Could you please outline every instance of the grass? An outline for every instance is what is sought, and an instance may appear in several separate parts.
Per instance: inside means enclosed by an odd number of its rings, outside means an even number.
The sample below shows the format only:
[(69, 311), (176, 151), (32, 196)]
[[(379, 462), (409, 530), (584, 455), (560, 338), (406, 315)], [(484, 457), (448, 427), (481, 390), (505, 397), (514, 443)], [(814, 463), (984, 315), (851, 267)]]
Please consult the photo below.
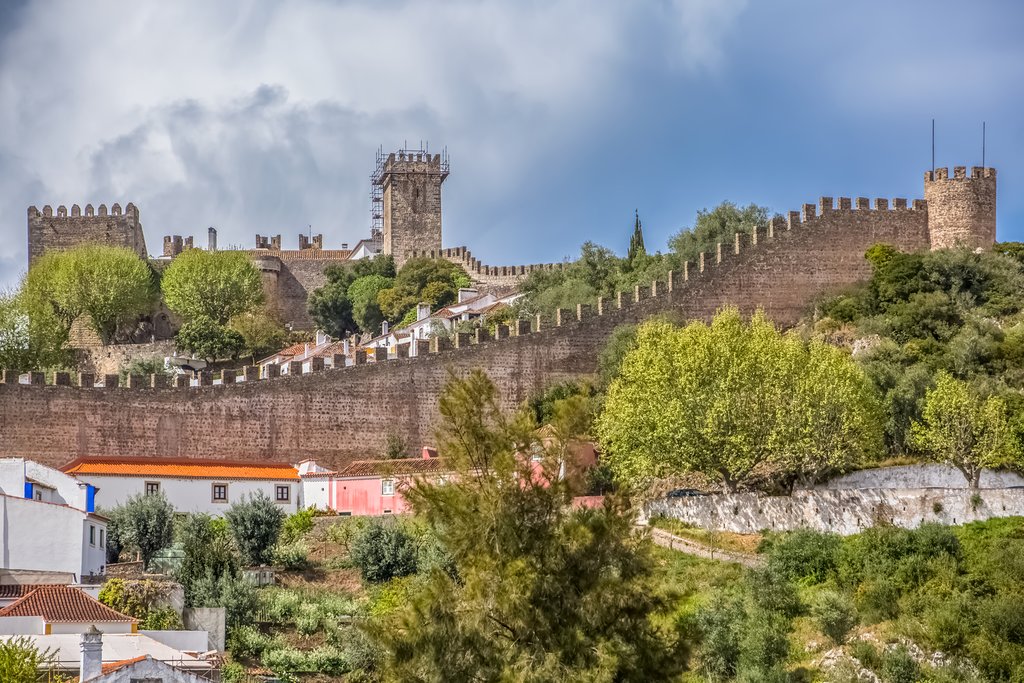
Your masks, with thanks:
[(713, 532), (673, 519), (662, 517), (654, 517), (649, 520), (650, 525), (673, 534), (682, 538), (686, 538), (713, 548), (748, 554), (755, 554), (762, 539), (761, 534), (743, 534), (717, 531)]

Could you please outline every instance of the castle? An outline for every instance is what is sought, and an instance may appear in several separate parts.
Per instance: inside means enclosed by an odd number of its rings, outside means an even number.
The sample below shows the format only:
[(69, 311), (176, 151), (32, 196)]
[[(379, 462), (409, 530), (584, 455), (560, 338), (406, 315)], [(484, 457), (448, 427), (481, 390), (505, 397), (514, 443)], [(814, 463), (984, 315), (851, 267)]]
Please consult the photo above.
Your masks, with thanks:
[[(746, 314), (760, 308), (782, 326), (794, 324), (820, 294), (861, 282), (871, 274), (863, 253), (878, 242), (909, 251), (954, 247), (989, 249), (995, 241), (996, 169), (955, 167), (952, 177), (945, 168), (925, 173), (923, 200), (883, 199), (823, 197), (748, 234), (738, 234), (662, 280), (546, 317), (456, 336), (453, 347), (437, 338), (411, 356), (407, 349), (389, 357), (385, 348), (369, 359), (360, 351), (334, 357), (333, 368), (326, 369), (322, 358), (308, 369), (292, 368), (288, 376), (261, 380), (252, 368), (224, 372), (218, 384), (206, 374), (196, 387), (168, 386), (163, 376), (129, 378), (128, 387), (119, 387), (116, 374), (102, 379), (82, 372), (74, 384), (69, 373), (56, 373), (52, 385), (41, 372), (30, 373), (25, 384), (17, 371), (3, 370), (0, 380), (0, 450), (58, 466), (80, 455), (131, 455), (296, 460), (308, 458), (335, 465), (380, 452), (388, 435), (396, 432), (413, 444), (431, 443), (438, 415), (436, 400), (451, 372), (482, 367), (497, 384), (503, 405), (510, 408), (553, 382), (594, 373), (599, 350), (615, 327), (669, 311), (687, 319), (709, 319), (722, 305), (733, 304)], [(392, 207), (391, 253), (418, 254), (422, 250), (436, 258), (465, 259), (466, 250), (437, 250), (440, 223), (418, 218), (416, 238), (395, 243), (396, 205)], [(439, 188), (444, 176), (432, 170), (433, 176), (390, 187), (410, 203), (399, 208), (412, 214), (435, 210), (427, 189)], [(109, 234), (128, 243), (134, 233), (113, 226)], [(486, 267), (486, 277), (515, 277), (521, 273), (501, 275)], [(440, 168), (422, 160), (411, 168)], [(67, 218), (49, 218), (44, 227)]]

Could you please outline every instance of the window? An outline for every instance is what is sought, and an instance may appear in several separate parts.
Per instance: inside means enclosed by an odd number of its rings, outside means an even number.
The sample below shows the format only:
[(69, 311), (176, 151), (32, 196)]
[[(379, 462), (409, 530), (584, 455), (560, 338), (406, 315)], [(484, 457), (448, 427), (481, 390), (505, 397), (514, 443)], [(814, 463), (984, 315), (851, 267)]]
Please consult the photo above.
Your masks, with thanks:
[(99, 547), (104, 548), (105, 546), (105, 530), (101, 528), (99, 538)]
[(381, 486), (381, 494), (384, 496), (390, 496), (394, 495), (394, 480), (390, 479), (383, 479)]
[(95, 525), (89, 525), (89, 539), (90, 545), (95, 546), (96, 542), (96, 529)]
[(156, 494), (160, 492), (160, 486), (159, 482), (146, 481), (145, 484), (145, 492), (147, 495)]
[(34, 493), (34, 498), (37, 502), (42, 500), (42, 492), (39, 490), (35, 490)]
[(290, 485), (276, 485), (276, 498), (277, 502), (289, 502), (290, 498)]
[(227, 491), (229, 486), (225, 483), (216, 483), (212, 485), (212, 502), (219, 503), (227, 502), (228, 496)]

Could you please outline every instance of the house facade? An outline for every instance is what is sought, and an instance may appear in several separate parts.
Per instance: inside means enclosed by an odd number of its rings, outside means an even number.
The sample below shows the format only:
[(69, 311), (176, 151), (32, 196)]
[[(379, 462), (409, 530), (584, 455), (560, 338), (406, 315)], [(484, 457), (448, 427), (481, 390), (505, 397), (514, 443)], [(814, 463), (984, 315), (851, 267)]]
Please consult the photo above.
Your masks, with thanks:
[(108, 520), (95, 512), (95, 487), (49, 467), (21, 458), (0, 458), (0, 524), (5, 531), (0, 538), (0, 569), (31, 570), (66, 573), (78, 580), (103, 573), (105, 566), (105, 552)]
[(59, 585), (43, 585), (27, 591), (22, 597), (0, 610), (0, 635), (37, 635), (80, 634), (94, 628), (106, 633), (136, 633), (138, 624), (134, 618), (107, 607), (78, 588)]
[(176, 511), (184, 513), (201, 512), (217, 516), (222, 515), (232, 503), (241, 502), (261, 491), (289, 515), (299, 510), (301, 492), (298, 471), (292, 464), (195, 459), (100, 457), (90, 456), (77, 459), (64, 468), (64, 472), (96, 488), (96, 504), (105, 509), (116, 507), (136, 495), (162, 492)]

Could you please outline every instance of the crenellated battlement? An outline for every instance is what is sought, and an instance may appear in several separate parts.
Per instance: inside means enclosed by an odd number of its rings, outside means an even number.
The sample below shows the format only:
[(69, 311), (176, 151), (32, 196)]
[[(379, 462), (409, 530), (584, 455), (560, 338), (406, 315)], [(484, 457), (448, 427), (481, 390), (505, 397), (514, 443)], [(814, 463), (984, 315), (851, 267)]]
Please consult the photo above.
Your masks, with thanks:
[(482, 263), (464, 246), (434, 250), (412, 251), (410, 258), (443, 259), (463, 267), (474, 280), (483, 284), (512, 284), (534, 272), (558, 270), (564, 269), (567, 264), (563, 262), (507, 266), (493, 266)]
[(47, 251), (58, 251), (89, 243), (123, 246), (136, 252), (143, 258), (148, 257), (138, 207), (129, 201), (123, 209), (119, 203), (112, 204), (109, 211), (104, 203), (95, 208), (90, 202), (86, 204), (84, 210), (77, 204), (73, 204), (70, 210), (64, 205), (58, 205), (55, 211), (51, 205), (44, 205), (40, 211), (36, 206), (30, 206), (27, 212), (30, 262)]
[(928, 202), (930, 214), (929, 228), (932, 249), (960, 247), (986, 250), (992, 248), (996, 238), (996, 168), (973, 166), (969, 177), (965, 166), (956, 166), (951, 177), (948, 168), (937, 168), (924, 173), (925, 196)]

